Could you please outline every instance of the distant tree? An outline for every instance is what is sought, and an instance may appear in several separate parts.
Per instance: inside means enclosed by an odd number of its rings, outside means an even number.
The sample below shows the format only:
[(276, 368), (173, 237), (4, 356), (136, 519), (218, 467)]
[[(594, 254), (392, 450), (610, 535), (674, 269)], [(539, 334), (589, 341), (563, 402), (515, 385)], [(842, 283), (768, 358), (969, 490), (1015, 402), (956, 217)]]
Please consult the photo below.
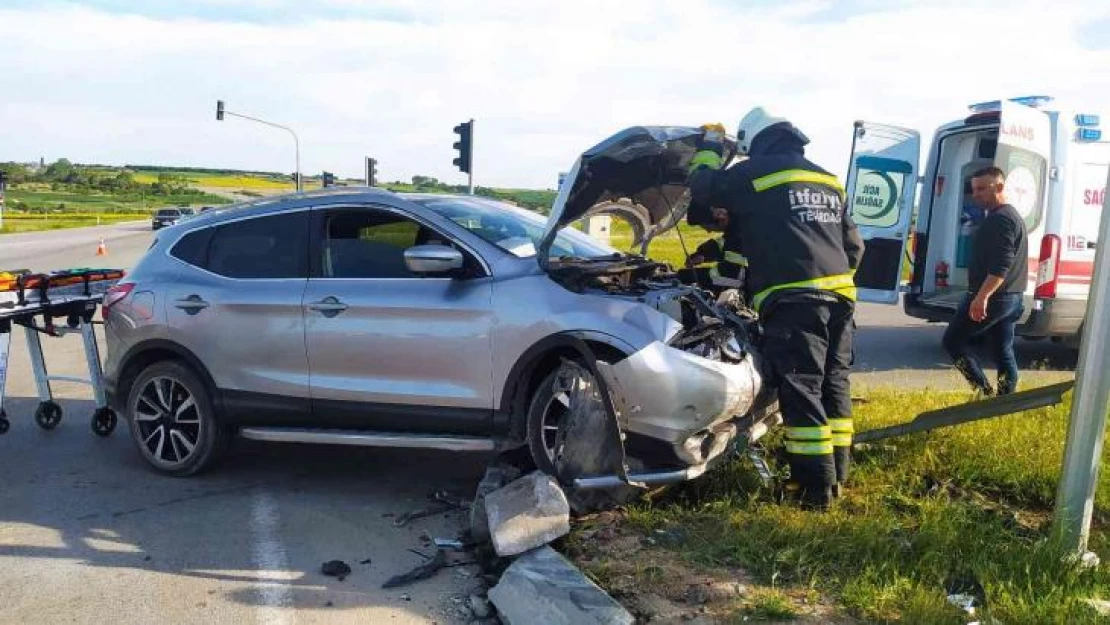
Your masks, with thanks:
[(21, 164), (13, 162), (0, 163), (0, 171), (2, 171), (6, 180), (9, 185), (19, 184), (27, 181), (29, 177), (29, 173), (26, 167)]

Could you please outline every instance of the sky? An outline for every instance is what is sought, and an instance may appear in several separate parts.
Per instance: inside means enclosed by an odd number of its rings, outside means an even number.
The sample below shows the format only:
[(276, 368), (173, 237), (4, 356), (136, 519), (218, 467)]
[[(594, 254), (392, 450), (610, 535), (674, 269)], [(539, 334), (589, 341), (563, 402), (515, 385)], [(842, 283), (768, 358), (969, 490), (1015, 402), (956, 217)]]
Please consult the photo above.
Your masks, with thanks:
[(173, 0), (64, 2), (55, 0), (0, 0), (0, 161), (52, 161), (62, 157), (81, 163), (166, 165), (292, 172), (296, 166), (293, 136), (280, 129), (233, 117), (215, 121), (216, 100), (224, 100), (228, 111), (288, 126), (297, 133), (302, 173), (362, 177), (364, 156), (377, 158), (380, 181), (428, 175), (450, 183), (466, 183), (466, 175), (453, 168), (455, 124), (475, 119), (474, 183), (482, 186), (552, 188), (581, 152), (626, 126), (724, 123), (732, 134), (742, 114), (757, 104), (792, 120), (812, 139), (806, 155), (839, 176), (846, 173), (854, 119), (883, 122), (922, 131), (924, 150), (935, 126), (964, 117), (970, 103), (1026, 95), (1052, 95), (1058, 104), (1110, 115), (1110, 2), (1099, 0), (1011, 1), (1003, 9), (981, 1), (822, 0), (558, 0), (313, 0)]

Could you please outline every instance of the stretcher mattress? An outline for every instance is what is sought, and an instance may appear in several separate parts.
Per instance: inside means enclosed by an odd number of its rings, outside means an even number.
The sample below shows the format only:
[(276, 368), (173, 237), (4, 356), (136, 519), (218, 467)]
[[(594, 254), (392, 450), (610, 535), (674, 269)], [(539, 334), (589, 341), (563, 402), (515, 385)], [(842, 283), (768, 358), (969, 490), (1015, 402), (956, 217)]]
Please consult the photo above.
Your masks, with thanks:
[(78, 268), (44, 273), (35, 273), (23, 270), (17, 271), (0, 271), (0, 311), (61, 300), (102, 295), (126, 274), (120, 269)]

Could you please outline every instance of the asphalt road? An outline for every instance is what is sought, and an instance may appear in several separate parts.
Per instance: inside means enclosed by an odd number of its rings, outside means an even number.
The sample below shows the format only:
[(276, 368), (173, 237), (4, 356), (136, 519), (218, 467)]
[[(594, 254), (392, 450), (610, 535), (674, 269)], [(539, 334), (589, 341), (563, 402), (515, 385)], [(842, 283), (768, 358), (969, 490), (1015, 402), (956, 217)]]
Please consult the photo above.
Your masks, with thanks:
[[(0, 623), (435, 623), (462, 623), (466, 597), (479, 588), (476, 566), (443, 568), (434, 578), (387, 591), (381, 583), (424, 562), (422, 555), (434, 555), (425, 538), (456, 538), (464, 524), (462, 514), (437, 515), (395, 527), (396, 516), (432, 505), (428, 495), (441, 489), (469, 498), (485, 466), (481, 455), (238, 442), (228, 461), (206, 474), (190, 478), (166, 478), (149, 471), (135, 449), (124, 424), (109, 439), (93, 436), (88, 423), (94, 408), (89, 387), (67, 382), (53, 384), (66, 415), (55, 431), (41, 431), (32, 420), (37, 401), (23, 334), (18, 329), (13, 337), (5, 406), (12, 429), (0, 438)], [(0, 237), (0, 268), (57, 269), (82, 266), (129, 268), (151, 242), (149, 224), (127, 225)], [(86, 376), (79, 335), (42, 340), (51, 375)], [(345, 561), (354, 571), (343, 581), (320, 574), (321, 563), (336, 559)], [(95, 255), (102, 235), (109, 255)]]
[[(274, 623), (450, 623), (463, 621), (460, 602), (477, 587), (476, 567), (447, 568), (432, 579), (394, 590), (381, 590), (381, 582), (422, 562), (410, 549), (432, 554), (422, 538), (455, 537), (462, 527), (462, 515), (440, 515), (395, 528), (392, 516), (426, 507), (429, 493), (443, 489), (469, 497), (485, 463), (480, 455), (250, 443), (242, 440), (219, 469), (195, 478), (165, 478), (148, 470), (131, 443), (126, 425), (104, 440), (91, 434), (88, 423), (94, 407), (88, 387), (67, 383), (54, 384), (66, 416), (56, 431), (42, 432), (31, 419), (37, 403), (22, 333), (15, 333), (5, 405), (13, 426), (0, 442), (0, 623), (146, 623), (162, 620), (178, 623), (249, 622)], [(858, 312), (856, 388), (880, 386), (962, 388), (939, 346), (944, 327), (907, 318), (899, 307), (862, 304)], [(57, 269), (82, 266), (130, 268), (152, 241), (148, 223), (0, 237), (0, 268)], [(1018, 346), (1027, 385), (1069, 377), (1076, 361), (1072, 351), (1055, 344), (1022, 342)], [(79, 336), (43, 340), (52, 374), (85, 376)], [(347, 562), (354, 572), (342, 582), (319, 574), (320, 564), (333, 558)], [(102, 236), (108, 249), (107, 257), (95, 255)]]

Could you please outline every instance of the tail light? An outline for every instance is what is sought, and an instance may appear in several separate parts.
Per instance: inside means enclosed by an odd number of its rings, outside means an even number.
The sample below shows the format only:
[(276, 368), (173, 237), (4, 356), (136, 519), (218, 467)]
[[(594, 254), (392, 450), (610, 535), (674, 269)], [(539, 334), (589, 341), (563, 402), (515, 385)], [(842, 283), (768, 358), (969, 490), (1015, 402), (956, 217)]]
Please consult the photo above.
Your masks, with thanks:
[(101, 305), (103, 319), (107, 320), (111, 307), (125, 299), (134, 290), (135, 283), (117, 283), (106, 292)]
[(1037, 280), (1034, 295), (1036, 299), (1051, 299), (1056, 297), (1058, 272), (1060, 259), (1061, 241), (1058, 235), (1049, 234), (1042, 237), (1037, 276)]

